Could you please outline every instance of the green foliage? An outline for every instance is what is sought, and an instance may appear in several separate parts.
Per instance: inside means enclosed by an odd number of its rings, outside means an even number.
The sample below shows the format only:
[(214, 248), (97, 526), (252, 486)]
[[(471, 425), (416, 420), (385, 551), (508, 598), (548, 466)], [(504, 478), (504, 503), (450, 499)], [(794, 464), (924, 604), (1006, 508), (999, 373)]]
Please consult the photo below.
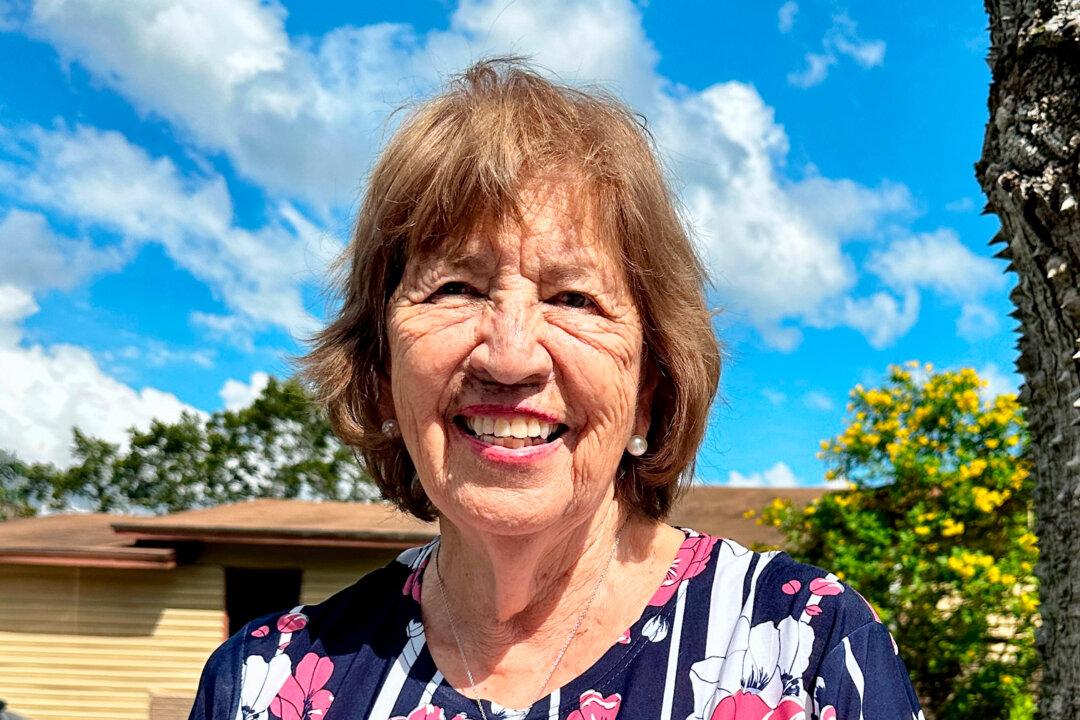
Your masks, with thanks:
[(105, 512), (140, 510), (163, 513), (259, 497), (343, 500), (371, 500), (378, 495), (372, 483), (360, 472), (350, 451), (334, 438), (327, 420), (300, 382), (272, 380), (250, 406), (234, 411), (219, 411), (207, 417), (186, 414), (173, 423), (154, 421), (147, 430), (130, 429), (126, 450), (76, 429), (72, 432), (74, 465), (62, 470), (47, 464), (27, 465), (8, 453), (0, 453), (0, 520), (33, 514), (39, 509), (86, 509)]
[(1028, 438), (1020, 407), (1012, 394), (983, 403), (978, 392), (985, 384), (972, 369), (935, 373), (931, 367), (910, 363), (906, 368), (892, 367), (887, 382), (879, 389), (853, 389), (846, 429), (834, 439), (823, 441), (820, 456), (828, 463), (827, 479), (847, 482), (847, 490), (830, 493), (803, 509), (778, 500), (763, 511), (759, 521), (775, 525), (786, 535), (791, 553), (800, 559), (832, 570), (871, 599), (896, 637), (928, 716), (946, 720), (981, 717), (1032, 718), (1037, 655), (1034, 643), (1038, 602), (1033, 566), (1038, 552), (1031, 528), (1032, 479), (1024, 451)]

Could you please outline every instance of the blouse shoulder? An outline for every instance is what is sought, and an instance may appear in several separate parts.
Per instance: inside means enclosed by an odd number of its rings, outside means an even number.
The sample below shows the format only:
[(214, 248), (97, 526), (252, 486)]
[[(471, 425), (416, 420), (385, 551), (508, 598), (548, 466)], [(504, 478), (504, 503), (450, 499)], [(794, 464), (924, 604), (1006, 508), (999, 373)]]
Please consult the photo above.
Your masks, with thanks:
[[(345, 639), (351, 644), (360, 645), (369, 641), (385, 627), (390, 616), (408, 613), (408, 604), (420, 596), (415, 567), (425, 548), (414, 548), (404, 552), (388, 564), (364, 575), (353, 584), (320, 603), (271, 613), (248, 623), (213, 652), (204, 667), (189, 720), (233, 720), (238, 717), (264, 717), (268, 709), (275, 712), (274, 703), (283, 703), (300, 676), (308, 690), (314, 677), (328, 680), (335, 666), (326, 646), (334, 647)], [(333, 695), (326, 694), (323, 700), (329, 705)]]
[(792, 647), (795, 658), (804, 653), (802, 662), (794, 664), (801, 672), (801, 683), (811, 697), (821, 719), (857, 717), (904, 720), (921, 720), (922, 712), (895, 640), (872, 605), (850, 585), (840, 580), (837, 575), (810, 564), (798, 562), (785, 553), (778, 552), (771, 555), (756, 584), (750, 628), (763, 623), (778, 629), (787, 625), (778, 635)]

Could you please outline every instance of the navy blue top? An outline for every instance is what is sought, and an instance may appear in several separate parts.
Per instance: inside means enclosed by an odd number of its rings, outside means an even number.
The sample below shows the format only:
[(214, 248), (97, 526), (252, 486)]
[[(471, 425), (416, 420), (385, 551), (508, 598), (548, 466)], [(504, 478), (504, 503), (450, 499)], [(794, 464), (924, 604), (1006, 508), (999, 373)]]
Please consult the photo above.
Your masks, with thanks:
[[(795, 561), (784, 552), (755, 553), (732, 541), (685, 530), (686, 538), (665, 578), (641, 615), (588, 670), (523, 711), (482, 700), (489, 720), (920, 720), (922, 713), (893, 638), (868, 602), (834, 575)], [(254, 621), (223, 644), (207, 661), (190, 720), (482, 720), (475, 701), (451, 688), (436, 667), (426, 645), (419, 604), (422, 574), (437, 541), (410, 550), (319, 605), (298, 608)]]

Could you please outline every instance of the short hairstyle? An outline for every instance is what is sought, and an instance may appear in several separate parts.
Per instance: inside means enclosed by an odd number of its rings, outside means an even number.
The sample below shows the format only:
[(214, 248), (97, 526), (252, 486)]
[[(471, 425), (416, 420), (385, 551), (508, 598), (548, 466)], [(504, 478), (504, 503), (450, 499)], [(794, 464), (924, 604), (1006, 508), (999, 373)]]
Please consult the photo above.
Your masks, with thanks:
[(518, 57), (482, 60), (451, 80), (445, 92), (415, 107), (393, 134), (372, 170), (351, 241), (336, 265), (342, 306), (299, 363), (339, 438), (355, 451), (384, 497), (420, 519), (431, 520), (438, 514), (423, 490), (402, 440), (381, 432), (380, 395), (388, 385), (387, 304), (401, 280), (410, 255), (463, 237), (483, 222), (523, 219), (522, 188), (531, 179), (557, 174), (572, 178), (589, 203), (600, 235), (611, 243), (620, 258), (643, 325), (643, 382), (653, 386), (647, 455), (622, 460), (616, 479), (616, 496), (646, 516), (662, 520), (691, 476), (719, 379), (721, 355), (706, 300), (707, 277), (665, 178), (643, 121), (620, 101), (602, 90), (573, 88), (545, 78)]

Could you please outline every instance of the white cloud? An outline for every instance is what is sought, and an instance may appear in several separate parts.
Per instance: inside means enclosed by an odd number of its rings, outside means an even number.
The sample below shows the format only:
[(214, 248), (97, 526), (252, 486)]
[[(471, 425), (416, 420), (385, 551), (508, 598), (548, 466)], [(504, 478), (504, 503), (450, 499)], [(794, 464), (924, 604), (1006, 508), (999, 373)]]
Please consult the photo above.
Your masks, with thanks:
[(787, 74), (787, 83), (800, 88), (807, 88), (815, 86), (823, 82), (827, 77), (830, 67), (838, 61), (833, 54), (813, 53), (804, 53), (805, 67), (800, 71), (793, 71)]
[(778, 406), (783, 405), (787, 400), (786, 394), (773, 388), (763, 388), (761, 391), (762, 395), (767, 399), (771, 405)]
[(865, 266), (889, 287), (904, 294), (915, 294), (921, 289), (932, 290), (948, 300), (961, 304), (961, 312), (957, 321), (957, 333), (970, 342), (992, 336), (999, 327), (997, 315), (979, 301), (989, 292), (1000, 289), (1006, 282), (996, 262), (988, 258), (978, 255), (965, 246), (951, 229), (940, 229), (933, 232), (901, 237), (883, 249), (872, 252)]
[[(830, 68), (838, 63), (842, 57), (847, 57), (863, 68), (877, 67), (883, 64), (887, 44), (882, 40), (865, 40), (858, 34), (857, 25), (847, 14), (841, 13), (833, 17), (831, 25), (823, 35), (821, 52), (811, 52), (804, 55), (805, 67), (800, 71), (794, 71), (788, 74), (787, 82), (795, 87), (808, 88), (819, 84), (827, 78)], [(783, 18), (781, 14), (781, 30), (783, 27)]]
[(1005, 280), (997, 264), (991, 259), (977, 255), (963, 244), (952, 229), (940, 229), (933, 232), (907, 236), (892, 242), (887, 248), (873, 253), (867, 263), (867, 267), (889, 286), (899, 290), (918, 287), (930, 288), (948, 297), (959, 300), (978, 298), (986, 292), (1004, 286)]
[(177, 419), (183, 411), (198, 412), (171, 394), (151, 388), (136, 390), (105, 374), (89, 352), (73, 345), (61, 344), (46, 347), (39, 345), (23, 346), (20, 323), (38, 310), (29, 292), (9, 285), (0, 286), (0, 409), (0, 447), (11, 450), (26, 461), (52, 462), (64, 466), (71, 464), (70, 444), (72, 427), (76, 426), (97, 437), (116, 443), (122, 443), (130, 426), (145, 426), (154, 418), (169, 421)]
[(242, 174), (277, 192), (301, 197), (321, 205), (353, 201), (359, 182), (382, 136), (384, 118), (400, 101), (438, 82), (438, 72), (460, 68), (480, 55), (514, 50), (531, 54), (542, 64), (582, 78), (612, 82), (633, 102), (646, 99), (658, 55), (645, 36), (637, 7), (621, 0), (604, 0), (593, 3), (514, 3), (461, 0), (447, 30), (420, 37), (407, 25), (383, 23), (360, 27), (339, 27), (318, 39), (292, 40), (285, 31), (285, 9), (276, 1), (235, 0), (224, 7), (214, 0), (149, 0), (132, 4), (99, 0), (37, 0), (30, 31), (52, 43), (65, 57), (86, 66), (95, 77), (121, 92), (138, 107), (175, 123), (203, 148), (227, 152)]
[(661, 100), (654, 132), (671, 159), (684, 202), (693, 217), (697, 238), (727, 306), (749, 320), (772, 346), (791, 350), (801, 338), (799, 331), (784, 322), (795, 319), (823, 328), (845, 323), (863, 330), (864, 323), (858, 324), (832, 309), (838, 305), (865, 302), (845, 297), (858, 277), (855, 264), (842, 250), (842, 242), (856, 236), (875, 234), (885, 218), (911, 212), (909, 192), (893, 182), (871, 189), (847, 180), (831, 180), (815, 175), (795, 184), (784, 180), (778, 170), (788, 151), (787, 136), (754, 88), (730, 81), (700, 92)]
[(234, 379), (228, 379), (219, 391), (219, 395), (228, 410), (239, 410), (251, 404), (267, 386), (269, 381), (269, 375), (261, 371), (257, 371), (252, 374), (248, 383)]
[(999, 319), (996, 313), (986, 306), (979, 303), (963, 303), (956, 325), (958, 335), (971, 342), (989, 338), (997, 332), (1000, 326)]
[(42, 214), (12, 208), (0, 220), (0, 245), (3, 249), (3, 261), (0, 265), (0, 283), (18, 287), (30, 292), (52, 289), (71, 289), (92, 275), (117, 269), (127, 261), (129, 253), (122, 247), (97, 248), (87, 241), (78, 241), (56, 234)]
[(782, 488), (795, 487), (802, 485), (788, 465), (782, 461), (761, 472), (755, 472), (745, 475), (736, 471), (730, 471), (726, 485), (733, 487), (769, 487)]
[(821, 411), (829, 411), (834, 409), (835, 403), (829, 396), (822, 392), (818, 391), (809, 391), (802, 398), (804, 405), (808, 408)]
[[(640, 10), (629, 1), (514, 3), (491, 0), (460, 0), (447, 29), (418, 34), (409, 26), (388, 24), (338, 28), (318, 38), (289, 39), (280, 4), (237, 0), (224, 12), (212, 0), (149, 0), (137, 4), (97, 0), (37, 0), (31, 30), (145, 111), (167, 118), (200, 147), (225, 153), (240, 172), (280, 196), (306, 198), (317, 208), (340, 208), (356, 199), (358, 182), (388, 128), (384, 125), (389, 109), (436, 86), (444, 72), (459, 70), (483, 54), (520, 52), (567, 80), (603, 81), (647, 116), (672, 170), (728, 309), (748, 320), (774, 348), (793, 349), (803, 338), (799, 325), (855, 327), (881, 341), (904, 330), (905, 311), (918, 306), (894, 300), (896, 321), (888, 332), (867, 327), (857, 310), (882, 299), (851, 296), (860, 272), (841, 245), (851, 239), (877, 237), (896, 216), (913, 212), (909, 192), (893, 182), (874, 187), (813, 175), (794, 183), (784, 177), (788, 137), (753, 87), (737, 82), (720, 83), (694, 93), (657, 74), (658, 53), (643, 31)], [(298, 268), (296, 239), (318, 234), (295, 225), (285, 204), (275, 211), (277, 226), (253, 235), (230, 228), (229, 198), (220, 177), (181, 177), (168, 161), (142, 156), (151, 183), (180, 185), (181, 209), (166, 216), (166, 227), (202, 222), (218, 228), (172, 254), (192, 256), (192, 245), (207, 251), (186, 266), (224, 296), (232, 316), (300, 327), (310, 322), (284, 270)], [(847, 16), (837, 16), (828, 35), (828, 53), (875, 61)], [(143, 218), (121, 197), (116, 213), (139, 224)], [(324, 243), (325, 251), (309, 251), (321, 260), (339, 245)]]
[(781, 33), (789, 33), (793, 27), (798, 10), (798, 4), (792, 0), (788, 0), (778, 9), (778, 28)]
[(988, 384), (979, 392), (984, 401), (991, 401), (999, 395), (1008, 394), (1018, 394), (1022, 379), (1014, 372), (1006, 372), (994, 363), (988, 363), (977, 370), (978, 374)]
[(833, 17), (833, 25), (826, 34), (824, 42), (826, 47), (834, 49), (838, 53), (848, 56), (861, 66), (867, 68), (879, 66), (883, 64), (886, 47), (885, 41), (879, 40), (864, 40), (858, 34), (855, 22), (844, 13)]
[(918, 318), (920, 307), (920, 299), (917, 292), (909, 289), (898, 298), (886, 292), (878, 291), (867, 297), (856, 298), (846, 297), (824, 308), (819, 316), (811, 320), (812, 324), (822, 327), (848, 326), (862, 333), (873, 348), (880, 349), (887, 347), (913, 327)]
[(950, 212), (963, 213), (967, 213), (972, 211), (976, 208), (975, 201), (970, 197), (966, 196), (945, 204), (945, 209)]
[(217, 175), (185, 176), (169, 158), (153, 158), (119, 134), (83, 127), (48, 130), (36, 127), (18, 133), (24, 152), (32, 155), (32, 162), (0, 164), (0, 186), (24, 202), (48, 209), (87, 226), (106, 229), (123, 235), (127, 246), (150, 242), (161, 243), (172, 260), (219, 294), (229, 308), (259, 325), (278, 325), (298, 334), (310, 332), (317, 323), (304, 308), (300, 284), (324, 273), (330, 243), (287, 202), (270, 209), (270, 221), (255, 232), (234, 226), (232, 204), (224, 179)]

